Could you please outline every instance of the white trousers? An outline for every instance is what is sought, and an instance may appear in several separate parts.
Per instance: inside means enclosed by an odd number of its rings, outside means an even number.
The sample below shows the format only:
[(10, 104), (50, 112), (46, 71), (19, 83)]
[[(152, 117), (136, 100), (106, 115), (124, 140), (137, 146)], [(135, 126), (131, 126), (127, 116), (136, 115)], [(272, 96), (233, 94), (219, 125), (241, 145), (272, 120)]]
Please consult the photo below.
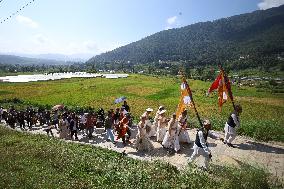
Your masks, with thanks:
[(230, 126), (226, 123), (224, 128), (225, 132), (225, 142), (229, 143), (233, 143), (232, 142), (236, 137), (236, 129)]
[(198, 147), (195, 143), (193, 147), (194, 151), (189, 160), (189, 162), (193, 162), (196, 158), (200, 156), (200, 155), (204, 157), (204, 166), (207, 170), (208, 169), (210, 158), (209, 159), (209, 154), (204, 151), (204, 149), (199, 147)]

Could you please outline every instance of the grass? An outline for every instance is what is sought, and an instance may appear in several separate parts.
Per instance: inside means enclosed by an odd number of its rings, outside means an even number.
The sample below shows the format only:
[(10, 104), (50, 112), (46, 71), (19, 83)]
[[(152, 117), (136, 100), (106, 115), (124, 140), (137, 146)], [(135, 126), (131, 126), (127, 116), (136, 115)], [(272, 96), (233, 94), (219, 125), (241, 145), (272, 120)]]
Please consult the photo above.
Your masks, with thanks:
[[(121, 96), (126, 96), (131, 109), (132, 114), (138, 119), (148, 106), (155, 110), (161, 105), (166, 106), (168, 116), (175, 112), (178, 104), (180, 93), (179, 89), (181, 80), (175, 77), (159, 77), (140, 75), (130, 75), (129, 78), (118, 79), (114, 80), (102, 78), (95, 78), (85, 79), (77, 78), (53, 81), (36, 82), (26, 83), (0, 83), (0, 99), (7, 99), (18, 98), (22, 100), (27, 104), (47, 105), (51, 106), (62, 103), (71, 107), (77, 107), (75, 106), (86, 107), (90, 106), (97, 109), (101, 107), (105, 109), (115, 108), (121, 106), (121, 104), (115, 105), (114, 100)], [(233, 93), (236, 101), (243, 105), (243, 112), (241, 116), (241, 125), (240, 134), (247, 135), (256, 139), (265, 141), (274, 140), (284, 142), (284, 126), (283, 128), (284, 116), (278, 116), (284, 114), (284, 94), (274, 94), (268, 91), (252, 87), (244, 87), (240, 88), (233, 86)], [(223, 111), (219, 112), (216, 93), (211, 94), (210, 97), (206, 97), (206, 92), (211, 83), (195, 80), (190, 80), (189, 84), (193, 92), (193, 95), (197, 109), (201, 118), (208, 118), (213, 122), (213, 129), (222, 130), (229, 114), (232, 110), (232, 106), (230, 102), (225, 103), (223, 107)], [(199, 127), (194, 111), (189, 111), (191, 127)], [(269, 127), (269, 132), (266, 131)]]
[(74, 188), (72, 189), (81, 188), (145, 188), (208, 188), (212, 189), (217, 188), (248, 188), (252, 189), (257, 188), (282, 188), (281, 184), (277, 182), (271, 182), (268, 173), (263, 170), (243, 164), (241, 168), (214, 166), (211, 167), (212, 174), (207, 174), (189, 166), (184, 171), (178, 171), (174, 166), (157, 161), (153, 162), (142, 161), (133, 159), (112, 151), (87, 145), (72, 143), (67, 143), (61, 140), (50, 138), (44, 135), (35, 135), (14, 131), (0, 126), (0, 149), (1, 153), (0, 158), (0, 188)]

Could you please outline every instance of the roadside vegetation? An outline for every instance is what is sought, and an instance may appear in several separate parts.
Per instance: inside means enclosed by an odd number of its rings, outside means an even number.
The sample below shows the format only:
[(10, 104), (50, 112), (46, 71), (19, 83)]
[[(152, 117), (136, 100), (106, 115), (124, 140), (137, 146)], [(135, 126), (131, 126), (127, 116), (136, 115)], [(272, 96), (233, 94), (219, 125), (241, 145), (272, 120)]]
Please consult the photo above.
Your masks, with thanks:
[(0, 146), (1, 153), (0, 158), (0, 188), (81, 188), (152, 188), (236, 188), (282, 188), (280, 182), (276, 181), (272, 181), (270, 175), (265, 171), (259, 168), (252, 167), (246, 164), (242, 164), (240, 168), (217, 166), (212, 166), (209, 174), (194, 167), (189, 166), (183, 170), (177, 170), (177, 168), (169, 164), (157, 161), (153, 162), (142, 161), (133, 159), (116, 152), (83, 144), (69, 143), (58, 139), (50, 138), (44, 135), (34, 135), (11, 130), (0, 126), (0, 135), (1, 139)]

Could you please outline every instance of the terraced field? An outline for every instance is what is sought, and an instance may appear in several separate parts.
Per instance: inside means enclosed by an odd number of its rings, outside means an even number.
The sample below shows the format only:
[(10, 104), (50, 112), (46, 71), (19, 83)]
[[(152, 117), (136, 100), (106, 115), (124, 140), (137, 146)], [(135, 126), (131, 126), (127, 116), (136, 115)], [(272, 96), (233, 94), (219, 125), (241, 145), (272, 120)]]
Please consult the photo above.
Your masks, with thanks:
[[(131, 75), (127, 78), (117, 79), (112, 80), (103, 78), (81, 79), (69, 79), (54, 81), (23, 83), (0, 83), (0, 100), (16, 98), (23, 100), (24, 104), (17, 105), (23, 108), (28, 104), (37, 105), (48, 105), (50, 106), (63, 103), (70, 108), (83, 107), (91, 106), (97, 109), (101, 107), (106, 109), (119, 107), (122, 104), (114, 104), (114, 100), (118, 97), (122, 96), (126, 96), (131, 109), (132, 114), (137, 118), (142, 114), (147, 107), (151, 107), (155, 110), (161, 105), (166, 106), (168, 116), (176, 110), (178, 104), (180, 92), (179, 90), (181, 79), (174, 77), (157, 77), (141, 75)], [(283, 125), (284, 119), (283, 115), (284, 111), (284, 93), (274, 94), (264, 90), (258, 90), (252, 87), (244, 87), (240, 88), (233, 86), (233, 93), (237, 102), (243, 105), (243, 112), (241, 116), (241, 127), (238, 132), (243, 135), (247, 135), (259, 140), (270, 141), (284, 141), (284, 129)], [(194, 99), (201, 118), (209, 118), (213, 123), (213, 128), (217, 130), (222, 130), (223, 126), (227, 119), (227, 117), (232, 110), (232, 106), (230, 102), (224, 104), (223, 111), (219, 112), (216, 94), (211, 94), (210, 97), (206, 97), (206, 92), (211, 83), (197, 80), (190, 80), (189, 84), (193, 92)], [(197, 119), (193, 110), (189, 110), (191, 127), (198, 127)], [(2, 105), (8, 106), (7, 103)]]

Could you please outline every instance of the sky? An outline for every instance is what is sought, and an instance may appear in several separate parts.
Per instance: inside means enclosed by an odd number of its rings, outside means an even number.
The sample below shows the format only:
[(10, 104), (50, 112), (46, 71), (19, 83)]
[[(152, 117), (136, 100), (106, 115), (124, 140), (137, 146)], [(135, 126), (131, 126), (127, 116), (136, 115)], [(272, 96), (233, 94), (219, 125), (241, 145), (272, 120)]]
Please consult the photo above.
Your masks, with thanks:
[[(263, 10), (284, 4), (284, 0), (0, 0), (0, 33), (0, 53), (9, 53), (44, 54), (51, 53), (71, 55), (72, 54), (87, 54), (96, 55), (139, 40), (145, 37), (160, 31), (173, 28), (177, 28), (200, 22), (216, 20), (217, 19), (250, 12), (257, 10)], [(20, 10), (25, 4), (29, 5)]]

